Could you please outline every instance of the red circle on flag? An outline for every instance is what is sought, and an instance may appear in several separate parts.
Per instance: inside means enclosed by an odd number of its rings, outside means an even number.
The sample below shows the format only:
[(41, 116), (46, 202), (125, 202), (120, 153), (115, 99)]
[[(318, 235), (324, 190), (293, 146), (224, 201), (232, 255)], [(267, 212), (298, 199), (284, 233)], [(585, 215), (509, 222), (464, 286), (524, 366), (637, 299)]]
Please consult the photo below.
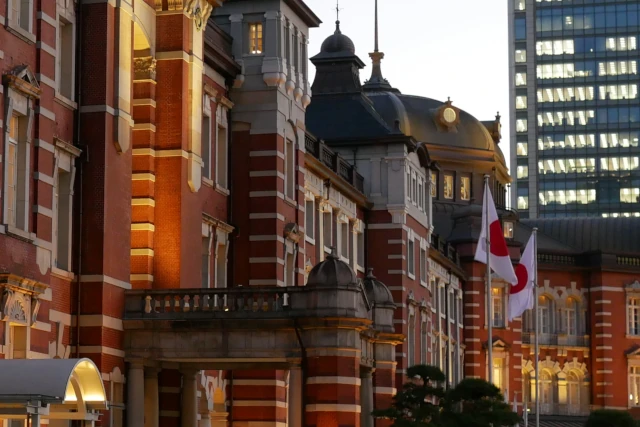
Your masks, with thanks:
[(507, 247), (502, 228), (501, 229), (500, 221), (495, 221), (490, 224), (490, 242), (491, 240), (490, 250), (491, 254), (500, 257), (504, 257), (509, 255)]
[(510, 294), (515, 294), (521, 292), (526, 286), (529, 281), (528, 272), (525, 266), (521, 264), (518, 264), (515, 269), (515, 273), (518, 280), (517, 285), (511, 286), (510, 290)]

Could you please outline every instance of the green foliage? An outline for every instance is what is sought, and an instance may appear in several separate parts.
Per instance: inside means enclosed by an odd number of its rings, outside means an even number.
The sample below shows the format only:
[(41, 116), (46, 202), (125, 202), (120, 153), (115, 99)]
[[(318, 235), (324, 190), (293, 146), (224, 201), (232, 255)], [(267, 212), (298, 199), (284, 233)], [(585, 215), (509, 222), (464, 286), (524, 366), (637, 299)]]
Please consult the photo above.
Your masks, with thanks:
[(596, 410), (591, 413), (584, 427), (636, 427), (638, 425), (629, 412), (616, 410), (604, 409)]
[(514, 413), (505, 402), (499, 389), (486, 381), (478, 379), (465, 379), (453, 389), (445, 392), (441, 385), (445, 380), (445, 375), (436, 367), (424, 365), (419, 365), (408, 368), (407, 375), (411, 379), (394, 397), (390, 408), (373, 411), (373, 417), (389, 419), (393, 421), (392, 427), (464, 427), (513, 426), (517, 424), (521, 417)]

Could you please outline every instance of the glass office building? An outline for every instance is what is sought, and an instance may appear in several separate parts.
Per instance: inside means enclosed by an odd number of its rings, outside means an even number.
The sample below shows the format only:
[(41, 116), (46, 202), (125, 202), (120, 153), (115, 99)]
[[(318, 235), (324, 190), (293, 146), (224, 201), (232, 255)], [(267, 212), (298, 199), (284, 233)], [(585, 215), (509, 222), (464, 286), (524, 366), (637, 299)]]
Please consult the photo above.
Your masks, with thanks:
[(638, 75), (640, 24), (640, 1), (586, 0), (509, 0), (511, 173), (514, 177), (511, 192), (512, 207), (518, 209), (523, 217), (615, 216), (640, 216), (640, 99), (638, 95)]

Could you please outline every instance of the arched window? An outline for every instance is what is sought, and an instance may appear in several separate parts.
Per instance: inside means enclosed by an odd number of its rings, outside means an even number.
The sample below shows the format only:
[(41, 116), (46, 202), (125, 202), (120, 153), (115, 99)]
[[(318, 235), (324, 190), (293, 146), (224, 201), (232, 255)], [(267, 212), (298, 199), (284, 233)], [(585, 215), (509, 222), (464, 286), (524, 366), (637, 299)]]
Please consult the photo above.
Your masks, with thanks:
[(539, 313), (540, 317), (539, 324), (539, 332), (545, 334), (549, 334), (553, 332), (552, 327), (552, 314), (553, 312), (552, 307), (552, 303), (551, 299), (547, 296), (542, 295), (539, 299)]
[(567, 304), (565, 308), (565, 312), (563, 328), (565, 333), (572, 336), (578, 335), (578, 317), (579, 311), (578, 300), (571, 298), (567, 299)]
[(580, 413), (580, 378), (574, 371), (570, 371), (567, 376), (568, 397), (567, 401), (568, 405), (569, 414), (576, 414)]
[(550, 413), (552, 409), (553, 397), (552, 378), (551, 373), (546, 370), (540, 371), (540, 383), (539, 387), (540, 397), (540, 401), (541, 413)]

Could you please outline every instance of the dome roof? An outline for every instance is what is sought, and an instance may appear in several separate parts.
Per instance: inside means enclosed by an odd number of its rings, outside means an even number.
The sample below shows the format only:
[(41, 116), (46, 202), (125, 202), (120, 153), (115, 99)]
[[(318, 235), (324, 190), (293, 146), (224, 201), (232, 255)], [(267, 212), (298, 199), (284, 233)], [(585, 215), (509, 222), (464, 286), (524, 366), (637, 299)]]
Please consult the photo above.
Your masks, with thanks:
[(369, 268), (366, 276), (363, 282), (364, 284), (365, 291), (370, 302), (374, 305), (386, 305), (390, 304), (395, 306), (392, 294), (386, 285), (377, 279), (373, 274), (373, 268)]
[(320, 287), (339, 287), (343, 286), (356, 285), (358, 281), (356, 274), (348, 264), (342, 261), (333, 253), (326, 257), (324, 261), (316, 265), (310, 272), (308, 277), (307, 286)]
[(339, 25), (341, 21), (336, 21), (336, 29), (334, 34), (325, 39), (321, 46), (321, 53), (342, 53), (346, 55), (355, 55), (355, 46), (352, 40), (347, 36), (341, 33)]
[(413, 136), (417, 141), (429, 144), (463, 148), (468, 148), (495, 151), (501, 154), (500, 149), (496, 145), (484, 124), (465, 111), (459, 110), (459, 121), (456, 127), (456, 132), (448, 132), (437, 129), (438, 111), (447, 103), (424, 97), (408, 95), (395, 92), (385, 91), (371, 92), (367, 91), (367, 97), (372, 100), (375, 108), (389, 126), (394, 126), (397, 120), (404, 135)]

